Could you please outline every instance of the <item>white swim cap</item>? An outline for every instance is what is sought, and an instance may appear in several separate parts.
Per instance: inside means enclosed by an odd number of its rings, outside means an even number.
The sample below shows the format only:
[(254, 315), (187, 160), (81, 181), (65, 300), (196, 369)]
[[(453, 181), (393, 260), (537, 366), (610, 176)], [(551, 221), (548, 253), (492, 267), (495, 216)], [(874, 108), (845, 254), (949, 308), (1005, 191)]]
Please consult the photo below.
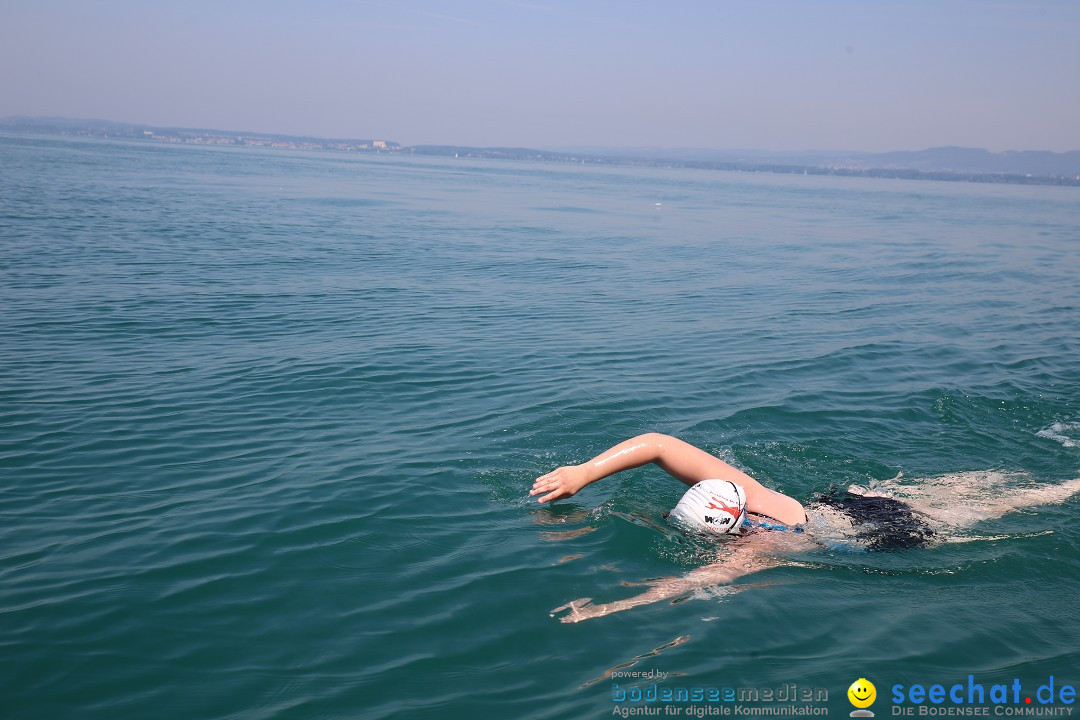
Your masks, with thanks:
[(706, 479), (692, 486), (683, 496), (675, 508), (669, 513), (668, 520), (692, 530), (706, 530), (720, 534), (738, 534), (745, 517), (746, 498), (744, 489), (734, 482), (715, 479)]

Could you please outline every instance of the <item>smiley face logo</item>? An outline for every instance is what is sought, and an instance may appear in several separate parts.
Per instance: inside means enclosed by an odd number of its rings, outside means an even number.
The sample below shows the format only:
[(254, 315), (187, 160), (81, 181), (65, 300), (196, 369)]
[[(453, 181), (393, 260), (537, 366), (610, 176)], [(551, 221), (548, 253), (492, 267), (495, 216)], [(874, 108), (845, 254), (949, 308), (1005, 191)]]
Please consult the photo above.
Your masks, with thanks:
[(873, 704), (876, 698), (876, 688), (872, 683), (864, 678), (861, 678), (852, 683), (848, 690), (848, 697), (850, 702), (857, 708), (863, 709), (868, 707)]

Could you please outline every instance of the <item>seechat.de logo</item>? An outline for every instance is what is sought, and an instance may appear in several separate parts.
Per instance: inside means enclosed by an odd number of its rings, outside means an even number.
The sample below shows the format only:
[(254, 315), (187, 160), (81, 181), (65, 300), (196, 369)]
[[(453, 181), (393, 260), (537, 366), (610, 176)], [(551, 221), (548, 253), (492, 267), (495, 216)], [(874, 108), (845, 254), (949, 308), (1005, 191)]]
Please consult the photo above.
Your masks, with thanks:
[(866, 708), (873, 704), (876, 698), (876, 688), (871, 682), (864, 678), (858, 678), (848, 689), (847, 693), (849, 700), (856, 709), (850, 713), (850, 717), (874, 717), (874, 713)]

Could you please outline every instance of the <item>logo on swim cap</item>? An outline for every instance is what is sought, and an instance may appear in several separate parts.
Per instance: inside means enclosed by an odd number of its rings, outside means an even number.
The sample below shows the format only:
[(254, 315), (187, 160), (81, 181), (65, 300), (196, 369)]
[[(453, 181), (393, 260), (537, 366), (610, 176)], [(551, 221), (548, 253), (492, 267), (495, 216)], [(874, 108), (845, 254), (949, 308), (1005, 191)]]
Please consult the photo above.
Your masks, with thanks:
[(745, 517), (745, 493), (742, 487), (733, 482), (716, 479), (707, 479), (696, 484), (687, 491), (669, 515), (669, 520), (694, 530), (706, 530), (720, 534), (738, 534)]

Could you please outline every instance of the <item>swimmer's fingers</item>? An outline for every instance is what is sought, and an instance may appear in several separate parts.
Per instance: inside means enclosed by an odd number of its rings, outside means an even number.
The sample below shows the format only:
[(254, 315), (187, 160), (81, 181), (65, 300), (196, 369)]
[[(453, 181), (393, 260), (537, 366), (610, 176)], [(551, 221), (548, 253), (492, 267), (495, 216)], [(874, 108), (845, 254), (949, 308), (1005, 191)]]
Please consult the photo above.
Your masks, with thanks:
[(543, 497), (539, 498), (538, 502), (542, 503), (569, 496), (574, 493), (567, 490), (567, 486), (568, 482), (563, 467), (558, 469), (536, 479), (529, 494), (531, 496), (546, 493)]
[(557, 484), (559, 475), (561, 468), (539, 477), (535, 480), (531, 489), (529, 495), (533, 496), (543, 492), (547, 492)]
[(567, 487), (568, 484), (564, 481), (560, 481), (555, 483), (546, 485), (530, 494), (537, 494), (541, 492), (548, 492), (542, 497), (538, 498), (539, 503), (550, 502), (559, 499), (570, 497), (577, 491)]
[(556, 500), (572, 496), (573, 493), (561, 488), (556, 488), (544, 496), (539, 498), (537, 502), (541, 503), (550, 502)]
[(559, 473), (562, 468), (560, 467), (536, 478), (534, 482), (534, 486), (539, 483), (555, 476)]
[(542, 497), (537, 501), (541, 503), (572, 496), (585, 484), (584, 470), (576, 466), (566, 466), (559, 468), (536, 479), (528, 495), (532, 496), (547, 493)]
[(557, 607), (550, 611), (550, 615), (553, 617), (558, 613), (565, 610), (569, 610), (573, 611), (578, 604), (587, 604), (591, 602), (591, 598), (580, 598)]
[(594, 606), (591, 598), (579, 598), (552, 610), (550, 614), (553, 618), (559, 612), (565, 610), (569, 611), (567, 614), (559, 618), (560, 622), (567, 623), (574, 623), (586, 619), (602, 615), (606, 613), (604, 605)]

